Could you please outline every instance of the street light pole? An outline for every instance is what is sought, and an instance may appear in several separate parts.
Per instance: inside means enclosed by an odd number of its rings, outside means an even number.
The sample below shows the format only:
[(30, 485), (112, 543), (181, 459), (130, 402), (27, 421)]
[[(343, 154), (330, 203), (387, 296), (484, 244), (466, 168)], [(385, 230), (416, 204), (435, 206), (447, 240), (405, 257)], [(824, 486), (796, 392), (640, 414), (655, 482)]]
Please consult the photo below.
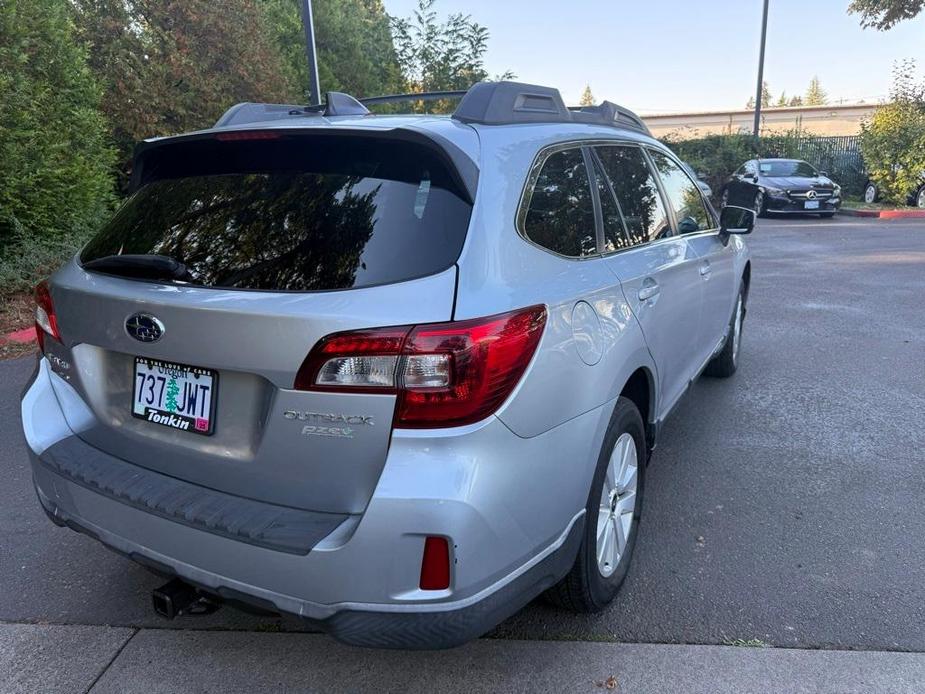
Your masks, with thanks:
[(312, 0), (302, 0), (302, 20), (306, 43), (306, 53), (308, 64), (309, 86), (310, 93), (309, 98), (310, 105), (321, 105), (321, 100), (314, 27), (312, 7)]
[(763, 77), (765, 57), (765, 51), (767, 28), (769, 0), (764, 0), (759, 60), (757, 86), (755, 101), (755, 109), (753, 133), (755, 138), (759, 137), (763, 90)]

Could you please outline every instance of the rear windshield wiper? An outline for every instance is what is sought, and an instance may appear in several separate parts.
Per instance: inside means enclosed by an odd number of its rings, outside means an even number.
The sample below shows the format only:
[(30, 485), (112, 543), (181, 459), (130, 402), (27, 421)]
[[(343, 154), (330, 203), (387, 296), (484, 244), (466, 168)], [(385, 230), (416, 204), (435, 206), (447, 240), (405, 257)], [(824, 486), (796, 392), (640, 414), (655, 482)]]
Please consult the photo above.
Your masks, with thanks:
[(171, 280), (188, 281), (193, 279), (188, 267), (183, 263), (168, 256), (152, 254), (126, 254), (122, 255), (110, 255), (84, 262), (83, 267), (88, 270), (93, 270), (105, 273), (127, 277), (152, 280)]

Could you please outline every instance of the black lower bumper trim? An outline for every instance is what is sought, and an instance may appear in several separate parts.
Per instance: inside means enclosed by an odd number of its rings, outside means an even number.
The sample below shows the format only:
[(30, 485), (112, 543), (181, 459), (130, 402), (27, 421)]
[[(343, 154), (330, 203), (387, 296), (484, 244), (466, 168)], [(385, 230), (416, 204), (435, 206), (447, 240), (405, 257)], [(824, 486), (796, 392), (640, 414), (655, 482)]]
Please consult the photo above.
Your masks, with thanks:
[(40, 463), (70, 481), (105, 496), (148, 513), (204, 531), (273, 550), (304, 555), (348, 518), (346, 514), (323, 513), (285, 507), (236, 496), (190, 483), (137, 466), (98, 450), (72, 435), (51, 446), (39, 456)]

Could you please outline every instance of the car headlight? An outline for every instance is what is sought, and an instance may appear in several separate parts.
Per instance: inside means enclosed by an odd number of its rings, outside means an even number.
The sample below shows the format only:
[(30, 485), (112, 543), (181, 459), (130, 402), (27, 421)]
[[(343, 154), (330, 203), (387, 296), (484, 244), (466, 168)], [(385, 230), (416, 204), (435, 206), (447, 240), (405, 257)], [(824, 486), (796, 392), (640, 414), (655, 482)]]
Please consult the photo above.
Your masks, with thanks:
[(772, 196), (785, 196), (787, 192), (782, 189), (771, 187), (766, 187), (765, 189), (766, 193)]

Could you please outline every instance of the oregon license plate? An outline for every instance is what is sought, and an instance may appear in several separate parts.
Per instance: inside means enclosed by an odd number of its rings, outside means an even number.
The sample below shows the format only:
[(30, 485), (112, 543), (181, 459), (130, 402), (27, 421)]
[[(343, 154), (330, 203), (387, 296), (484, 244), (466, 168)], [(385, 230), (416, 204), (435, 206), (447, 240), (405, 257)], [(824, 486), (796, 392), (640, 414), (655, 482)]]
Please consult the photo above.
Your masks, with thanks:
[(193, 433), (208, 435), (213, 434), (217, 373), (209, 369), (178, 364), (152, 359), (136, 357), (134, 363), (134, 383), (132, 412), (133, 416), (155, 424)]
[(805, 201), (804, 205), (804, 209), (819, 209), (820, 203), (817, 199), (812, 201)]

